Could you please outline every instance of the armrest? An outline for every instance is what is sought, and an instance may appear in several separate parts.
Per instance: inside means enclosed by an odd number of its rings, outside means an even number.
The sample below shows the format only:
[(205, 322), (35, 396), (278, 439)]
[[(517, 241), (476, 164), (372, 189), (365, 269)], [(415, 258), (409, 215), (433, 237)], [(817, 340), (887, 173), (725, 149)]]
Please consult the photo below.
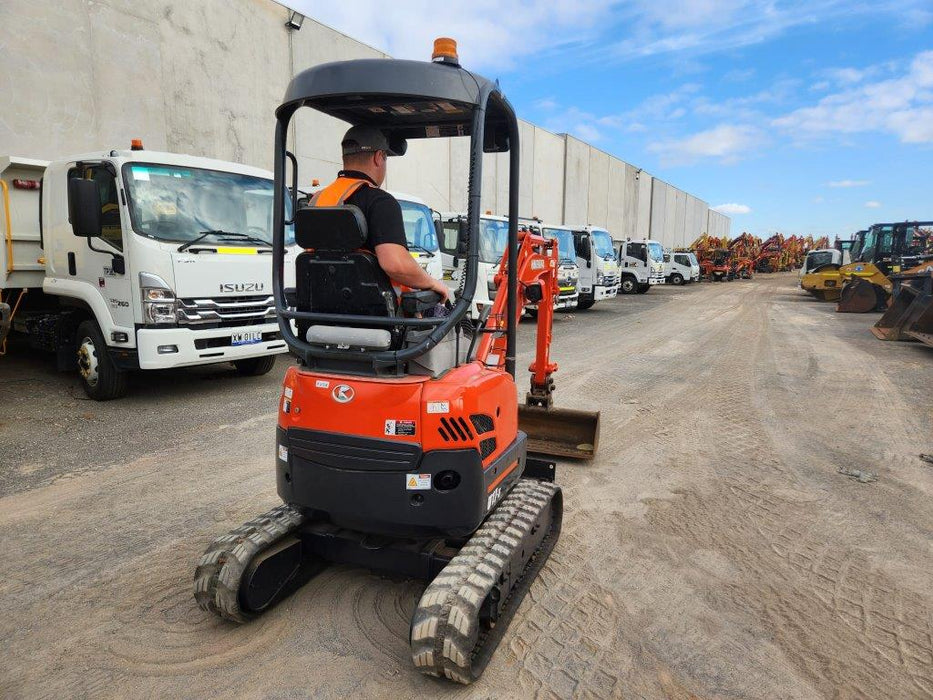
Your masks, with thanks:
[(401, 295), (401, 308), (403, 312), (411, 316), (431, 310), (440, 302), (441, 298), (439, 294), (431, 290), (404, 291)]

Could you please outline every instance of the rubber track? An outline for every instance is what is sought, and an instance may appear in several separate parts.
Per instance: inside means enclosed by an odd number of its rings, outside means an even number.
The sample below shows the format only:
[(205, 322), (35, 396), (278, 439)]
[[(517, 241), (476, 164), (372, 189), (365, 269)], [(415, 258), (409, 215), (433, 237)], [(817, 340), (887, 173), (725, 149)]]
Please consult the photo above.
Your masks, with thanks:
[(281, 505), (245, 523), (229, 533), (214, 540), (207, 548), (199, 561), (194, 574), (194, 596), (199, 607), (229, 621), (244, 623), (256, 616), (251, 612), (241, 609), (238, 595), (243, 574), (254, 557), (300, 526), (304, 518), (300, 512), (287, 505)]
[[(490, 635), (480, 629), (479, 613), (482, 604), (516, 549), (530, 533), (538, 515), (560, 490), (556, 484), (523, 478), (488, 517), (467, 543), (428, 586), (414, 612), (411, 628), (412, 661), (423, 674), (444, 677), (467, 685), (480, 676), (490, 654), (482, 654), (484, 643), (497, 644), (511, 615), (531, 581), (520, 579), (509, 593), (499, 621), (498, 634)], [(548, 534), (526, 565), (523, 576), (540, 567), (553, 545), (554, 534), (559, 531), (559, 521), (554, 531)]]

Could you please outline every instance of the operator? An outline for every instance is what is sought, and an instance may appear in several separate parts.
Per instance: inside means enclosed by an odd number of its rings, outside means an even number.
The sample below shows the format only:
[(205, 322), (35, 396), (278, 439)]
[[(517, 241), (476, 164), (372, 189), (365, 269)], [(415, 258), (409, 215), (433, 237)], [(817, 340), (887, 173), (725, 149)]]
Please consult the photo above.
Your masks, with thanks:
[(323, 206), (354, 205), (362, 211), (367, 224), (367, 239), (362, 248), (374, 253), (381, 268), (393, 282), (418, 290), (430, 290), (440, 294), (442, 303), (448, 299), (448, 289), (445, 284), (427, 274), (409, 253), (400, 204), (392, 195), (380, 188), (386, 177), (387, 158), (394, 155), (383, 132), (375, 127), (355, 126), (347, 131), (342, 141), (343, 168), (333, 183), (315, 194), (309, 202), (309, 206)]

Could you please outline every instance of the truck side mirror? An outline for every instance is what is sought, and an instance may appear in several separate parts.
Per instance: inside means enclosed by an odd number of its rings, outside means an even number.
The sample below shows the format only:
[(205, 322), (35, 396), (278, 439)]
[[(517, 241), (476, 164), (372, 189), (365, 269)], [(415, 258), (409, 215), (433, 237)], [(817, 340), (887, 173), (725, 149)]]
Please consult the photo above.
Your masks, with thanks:
[(456, 253), (458, 257), (465, 256), (468, 251), (468, 232), (467, 221), (465, 217), (461, 217), (458, 221), (458, 228)]
[(73, 178), (68, 181), (68, 203), (69, 217), (74, 235), (87, 238), (99, 237), (101, 233), (101, 204), (99, 186), (95, 180)]

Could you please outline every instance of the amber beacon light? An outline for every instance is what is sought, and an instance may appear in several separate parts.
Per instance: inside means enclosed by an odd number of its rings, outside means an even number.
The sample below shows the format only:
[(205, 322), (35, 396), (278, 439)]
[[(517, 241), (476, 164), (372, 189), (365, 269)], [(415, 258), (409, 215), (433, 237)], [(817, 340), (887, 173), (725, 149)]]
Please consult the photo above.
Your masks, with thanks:
[(448, 63), (454, 65), (459, 65), (459, 58), (457, 52), (457, 44), (454, 39), (445, 37), (435, 38), (432, 56), (432, 62)]

